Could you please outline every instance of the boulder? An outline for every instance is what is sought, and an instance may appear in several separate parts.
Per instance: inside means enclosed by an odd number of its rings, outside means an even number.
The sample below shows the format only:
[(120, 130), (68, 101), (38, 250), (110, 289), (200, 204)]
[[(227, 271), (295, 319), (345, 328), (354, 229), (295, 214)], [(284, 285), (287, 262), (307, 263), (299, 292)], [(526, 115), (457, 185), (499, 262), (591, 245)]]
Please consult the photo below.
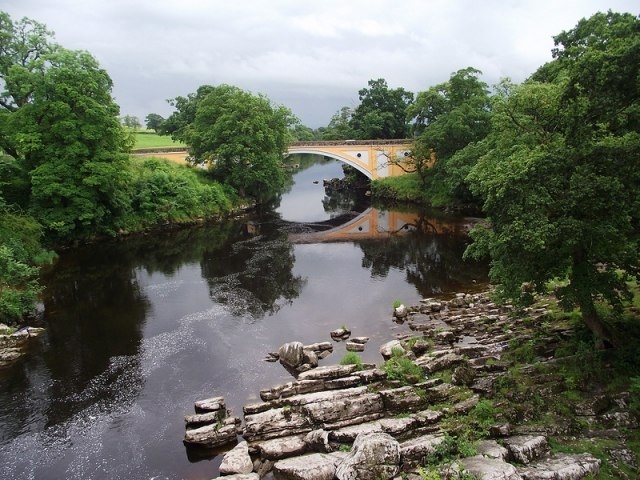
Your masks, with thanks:
[(381, 346), (379, 351), (383, 358), (387, 361), (392, 355), (394, 350), (399, 352), (401, 351), (403, 355), (405, 351), (401, 344), (399, 340), (394, 340), (387, 342)]
[(336, 464), (341, 461), (344, 455), (338, 455), (337, 452), (331, 454), (317, 453), (309, 454), (297, 457), (281, 460), (275, 463), (273, 467), (273, 475), (275, 480), (333, 480), (336, 472)]
[(398, 319), (402, 319), (406, 318), (408, 314), (408, 310), (406, 306), (403, 304), (400, 305), (394, 308), (394, 312), (393, 313), (394, 317)]
[(247, 474), (252, 472), (253, 468), (253, 463), (250, 457), (247, 443), (244, 441), (237, 444), (235, 447), (225, 454), (220, 465), (219, 470), (222, 475), (241, 474)]
[(421, 464), (426, 456), (435, 452), (436, 447), (444, 441), (444, 436), (440, 434), (434, 435), (428, 434), (403, 442), (400, 446), (400, 451), (403, 469), (408, 470)]
[(274, 408), (266, 411), (248, 415), (245, 415), (245, 427), (242, 435), (250, 442), (306, 433), (312, 430), (312, 426), (307, 417), (299, 413), (289, 406), (279, 408)]
[(476, 375), (476, 371), (471, 366), (467, 365), (462, 365), (455, 368), (452, 377), (451, 381), (454, 385), (469, 386), (472, 384), (475, 379)]
[(399, 473), (400, 453), (400, 447), (397, 441), (390, 435), (383, 433), (365, 433), (357, 436), (351, 451), (337, 467), (335, 475), (339, 480), (383, 480), (392, 478)]
[(346, 341), (345, 347), (347, 351), (356, 352), (363, 352), (365, 349), (365, 345), (362, 343), (357, 343), (352, 341), (348, 341), (347, 343)]
[(278, 460), (298, 455), (302, 455), (305, 451), (307, 446), (303, 435), (297, 435), (295, 436), (284, 437), (268, 440), (252, 446), (260, 451), (261, 458), (271, 460)]
[(358, 366), (356, 365), (335, 365), (331, 366), (319, 367), (316, 369), (301, 373), (298, 377), (298, 381), (307, 380), (328, 380), (348, 376), (357, 370)]
[(216, 423), (224, 418), (224, 411), (214, 411), (210, 412), (185, 416), (185, 420), (186, 428), (190, 429), (214, 423)]
[(217, 477), (218, 479), (231, 480), (259, 480), (260, 478), (259, 474), (255, 473), (249, 473), (247, 474), (237, 474), (229, 475), (222, 477)]
[(509, 458), (517, 462), (525, 465), (530, 463), (534, 460), (543, 456), (548, 452), (550, 448), (545, 436), (522, 435), (518, 436), (509, 437), (504, 440), (504, 444), (509, 453)]
[(196, 401), (194, 405), (196, 413), (216, 412), (219, 411), (225, 412), (226, 408), (225, 402), (223, 397), (219, 396), (217, 397), (213, 397), (202, 400)]
[(216, 448), (236, 442), (241, 422), (239, 418), (235, 417), (228, 417), (223, 422), (204, 426), (195, 429), (187, 430), (183, 440), (185, 444), (210, 448)]
[(428, 373), (432, 373), (453, 368), (455, 366), (467, 363), (466, 362), (466, 358), (461, 355), (451, 352), (438, 356), (434, 357), (427, 355), (418, 358), (415, 363), (421, 367)]
[(486, 440), (478, 442), (477, 451), (478, 455), (485, 457), (497, 459), (501, 460), (506, 461), (508, 454), (508, 450), (499, 444), (494, 440)]
[(384, 390), (380, 391), (379, 393), (384, 403), (385, 409), (394, 412), (399, 412), (416, 411), (423, 407), (425, 402), (425, 397), (417, 392), (413, 387), (409, 386), (399, 387), (399, 388)]
[[(359, 423), (365, 418), (378, 417), (383, 416), (384, 406), (379, 394), (357, 391), (360, 389), (350, 389), (358, 392), (353, 395), (336, 395), (314, 402), (305, 404), (300, 407), (305, 416), (315, 425), (321, 425), (325, 427), (334, 426), (345, 426), (350, 424)], [(335, 392), (344, 392), (344, 390), (339, 390)]]
[(293, 369), (295, 369), (302, 365), (304, 356), (304, 345), (300, 342), (290, 342), (285, 344), (280, 347), (278, 352), (279, 358), (280, 363), (284, 366)]
[(315, 351), (313, 350), (303, 349), (303, 362), (302, 360), (303, 365), (307, 365), (312, 368), (316, 368), (318, 365), (319, 360), (317, 355)]
[(328, 431), (321, 429), (310, 431), (304, 438), (304, 443), (310, 450), (318, 452), (326, 453), (330, 453), (333, 449), (330, 443), (330, 434)]
[(462, 459), (459, 461), (465, 471), (472, 474), (477, 478), (485, 480), (523, 480), (514, 466), (501, 460), (493, 458), (488, 458), (480, 456), (475, 456)]
[(595, 458), (589, 454), (561, 454), (517, 469), (521, 477), (525, 480), (544, 480), (548, 479), (561, 480), (572, 480), (583, 479), (589, 475), (594, 476), (598, 474), (600, 469), (600, 460)]
[(351, 330), (345, 327), (343, 327), (334, 330), (330, 332), (330, 335), (333, 340), (338, 342), (349, 338), (351, 334)]

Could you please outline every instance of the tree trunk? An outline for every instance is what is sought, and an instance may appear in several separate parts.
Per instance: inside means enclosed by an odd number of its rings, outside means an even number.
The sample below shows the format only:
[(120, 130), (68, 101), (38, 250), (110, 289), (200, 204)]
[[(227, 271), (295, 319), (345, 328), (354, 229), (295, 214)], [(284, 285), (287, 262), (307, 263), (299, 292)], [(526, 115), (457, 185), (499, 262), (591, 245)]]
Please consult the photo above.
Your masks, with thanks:
[(613, 344), (606, 326), (596, 312), (592, 301), (590, 306), (586, 306), (580, 305), (580, 309), (582, 313), (582, 317), (583, 321), (593, 334), (594, 336), (596, 349), (601, 350), (605, 348), (607, 342)]

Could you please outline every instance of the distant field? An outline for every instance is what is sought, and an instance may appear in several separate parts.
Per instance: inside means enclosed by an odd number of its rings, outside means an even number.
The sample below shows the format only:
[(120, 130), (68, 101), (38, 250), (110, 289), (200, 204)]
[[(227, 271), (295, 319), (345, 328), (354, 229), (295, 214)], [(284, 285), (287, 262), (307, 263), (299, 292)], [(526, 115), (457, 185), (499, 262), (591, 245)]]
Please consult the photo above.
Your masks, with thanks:
[(150, 130), (138, 130), (134, 132), (135, 142), (134, 149), (155, 148), (176, 147), (174, 146), (183, 147), (186, 145), (172, 140), (170, 136), (161, 136)]

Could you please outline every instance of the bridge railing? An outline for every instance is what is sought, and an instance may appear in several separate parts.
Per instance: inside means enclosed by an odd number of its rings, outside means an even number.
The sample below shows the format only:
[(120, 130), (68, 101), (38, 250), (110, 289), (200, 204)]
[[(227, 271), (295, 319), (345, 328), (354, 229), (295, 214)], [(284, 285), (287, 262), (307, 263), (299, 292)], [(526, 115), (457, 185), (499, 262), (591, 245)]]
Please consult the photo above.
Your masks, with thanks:
[(381, 140), (340, 140), (318, 141), (307, 141), (293, 142), (289, 144), (289, 148), (293, 147), (330, 146), (343, 146), (360, 145), (364, 146), (387, 145), (405, 145), (413, 143), (413, 139), (385, 139)]

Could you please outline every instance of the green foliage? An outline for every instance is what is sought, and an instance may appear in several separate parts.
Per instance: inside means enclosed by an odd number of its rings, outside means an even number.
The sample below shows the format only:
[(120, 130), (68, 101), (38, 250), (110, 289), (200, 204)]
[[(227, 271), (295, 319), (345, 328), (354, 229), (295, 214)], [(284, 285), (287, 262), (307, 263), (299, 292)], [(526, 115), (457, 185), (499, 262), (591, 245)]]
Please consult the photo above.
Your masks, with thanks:
[(161, 129), (162, 125), (165, 120), (160, 114), (150, 113), (145, 118), (145, 124), (147, 128), (156, 132), (158, 134)]
[(426, 465), (437, 465), (450, 462), (459, 458), (464, 458), (473, 456), (477, 454), (477, 449), (474, 442), (469, 439), (467, 435), (460, 435), (456, 437), (448, 434), (445, 434), (442, 442), (436, 445), (433, 452), (429, 454), (425, 457), (425, 461)]
[(359, 355), (355, 352), (346, 352), (340, 362), (340, 365), (355, 365), (358, 367), (358, 371), (362, 369), (362, 361)]
[(190, 221), (222, 214), (230, 211), (234, 202), (233, 197), (220, 185), (203, 178), (204, 174), (198, 169), (185, 165), (181, 165), (162, 159), (150, 157), (138, 160), (132, 165), (131, 176), (132, 213), (124, 219), (125, 228), (135, 230), (169, 222), (173, 223)]
[(173, 147), (183, 147), (186, 146), (182, 143), (174, 140), (168, 136), (155, 133), (148, 130), (137, 130), (134, 135), (135, 142), (134, 145), (134, 149), (160, 148)]
[(3, 39), (3, 60), (0, 64), (0, 78), (6, 87), (0, 96), (0, 147), (15, 160), (19, 169), (30, 181), (29, 211), (45, 228), (48, 234), (60, 240), (114, 232), (117, 216), (123, 213), (127, 205), (125, 172), (129, 136), (125, 133), (118, 119), (118, 107), (111, 96), (112, 82), (108, 75), (88, 52), (67, 50), (52, 42), (51, 35), (43, 25), (26, 18), (14, 23), (6, 13), (0, 13), (0, 35)]
[(355, 133), (351, 125), (351, 119), (353, 114), (353, 110), (345, 105), (337, 112), (333, 115), (327, 127), (322, 132), (322, 140), (346, 140), (355, 138)]
[(312, 141), (320, 139), (320, 133), (316, 130), (314, 130), (297, 122), (289, 128), (289, 130), (292, 141)]
[[(556, 36), (555, 62), (542, 68), (531, 80), (520, 86), (503, 83), (499, 88), (493, 105), (492, 132), (483, 140), (485, 152), (468, 176), (472, 191), (482, 198), (491, 225), (477, 228), (472, 233), (473, 243), (467, 253), (468, 257), (490, 256), (492, 260), (490, 277), (501, 296), (523, 304), (530, 303), (535, 292), (543, 292), (549, 279), (566, 278), (570, 281), (554, 290), (565, 309), (577, 306), (600, 347), (607, 341), (616, 345), (620, 341), (599, 316), (594, 301), (601, 298), (618, 311), (630, 295), (627, 284), (630, 275), (640, 275), (637, 265), (640, 185), (640, 85), (636, 80), (640, 74), (640, 20), (630, 14), (619, 15), (608, 12), (580, 21), (576, 28)], [(527, 282), (532, 288), (524, 290), (520, 287)]]
[(404, 351), (400, 349), (392, 349), (392, 357), (387, 360), (383, 363), (382, 368), (385, 371), (387, 380), (398, 381), (405, 385), (414, 384), (424, 381), (425, 376), (421, 368), (410, 359), (404, 356), (403, 355)]
[[(435, 205), (446, 203), (465, 204), (472, 204), (477, 201), (469, 191), (465, 178), (481, 154), (475, 144), (484, 138), (489, 132), (491, 115), (488, 86), (477, 78), (481, 71), (468, 67), (452, 74), (448, 82), (434, 86), (418, 94), (415, 103), (407, 109), (408, 117), (414, 120), (414, 133), (416, 137), (410, 161)], [(435, 165), (430, 166), (435, 158)]]
[(483, 399), (478, 402), (469, 413), (468, 415), (471, 421), (474, 425), (474, 429), (476, 436), (482, 436), (487, 435), (489, 431), (489, 427), (496, 423), (496, 410), (492, 401), (488, 399)]
[(405, 113), (407, 108), (413, 101), (413, 94), (401, 88), (390, 89), (384, 79), (368, 80), (368, 88), (364, 88), (359, 91), (360, 104), (353, 112), (349, 122), (355, 138), (364, 139), (402, 139), (408, 136), (409, 131)]
[(410, 173), (400, 176), (380, 178), (371, 183), (371, 191), (374, 198), (390, 199), (396, 201), (405, 202), (426, 203), (424, 188), (422, 181), (417, 173)]
[(38, 265), (53, 260), (54, 254), (43, 249), (40, 243), (42, 233), (40, 225), (31, 217), (2, 210), (0, 214), (0, 323), (17, 324), (26, 316), (34, 312), (38, 295), (41, 290), (37, 277), (39, 270)]
[(179, 97), (174, 104), (179, 110), (164, 123), (172, 128), (172, 137), (190, 146), (190, 153), (196, 163), (208, 162), (215, 178), (235, 188), (243, 197), (248, 196), (260, 201), (272, 195), (284, 182), (282, 159), (289, 141), (289, 126), (295, 121), (293, 116), (287, 108), (273, 106), (266, 97), (253, 95), (233, 86), (221, 85), (217, 87), (200, 87), (197, 93), (185, 99)]

